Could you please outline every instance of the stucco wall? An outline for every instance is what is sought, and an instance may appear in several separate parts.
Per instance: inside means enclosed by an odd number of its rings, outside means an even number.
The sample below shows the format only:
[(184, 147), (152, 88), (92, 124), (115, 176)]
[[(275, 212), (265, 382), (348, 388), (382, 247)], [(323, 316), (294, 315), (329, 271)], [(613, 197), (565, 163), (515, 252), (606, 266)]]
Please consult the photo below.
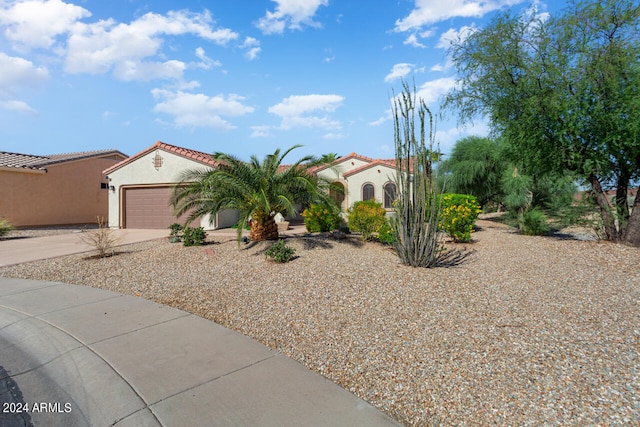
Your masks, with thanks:
[(332, 167), (320, 171), (318, 175), (331, 181), (336, 181), (342, 183), (345, 187), (345, 204), (347, 208), (351, 207), (355, 202), (362, 200), (362, 187), (367, 183), (373, 184), (375, 189), (375, 200), (380, 203), (384, 202), (383, 186), (389, 182), (393, 182), (395, 174), (395, 168), (382, 165), (375, 165), (365, 169), (355, 174), (345, 177), (344, 174), (368, 164), (369, 163), (358, 159), (348, 159)]
[(96, 223), (98, 216), (108, 218), (108, 190), (100, 188), (103, 181), (102, 171), (121, 159), (94, 158), (48, 166), (47, 173), (19, 172), (0, 170), (0, 216), (5, 216), (16, 226), (33, 226)]

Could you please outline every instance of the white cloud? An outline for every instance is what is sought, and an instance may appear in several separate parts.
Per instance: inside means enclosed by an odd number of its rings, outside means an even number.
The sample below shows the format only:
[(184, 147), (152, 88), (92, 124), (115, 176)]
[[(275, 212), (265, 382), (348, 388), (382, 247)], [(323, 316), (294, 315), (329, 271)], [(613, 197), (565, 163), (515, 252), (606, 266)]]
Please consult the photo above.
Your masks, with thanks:
[(435, 140), (439, 147), (440, 152), (444, 153), (445, 155), (450, 154), (457, 141), (469, 136), (479, 136), (484, 137), (490, 135), (490, 129), (489, 122), (485, 119), (484, 119), (467, 126), (452, 127), (442, 131), (438, 130), (435, 135)]
[(423, 44), (418, 41), (416, 34), (410, 34), (407, 38), (403, 43), (403, 44), (408, 45), (419, 48), (426, 48), (426, 45)]
[(244, 115), (254, 111), (253, 107), (247, 106), (242, 103), (243, 97), (235, 94), (210, 96), (203, 94), (196, 94), (179, 91), (172, 91), (161, 89), (154, 89), (151, 94), (158, 101), (153, 111), (173, 116), (173, 124), (178, 127), (208, 127), (226, 130), (236, 127), (221, 117), (235, 117)]
[(393, 120), (393, 113), (391, 109), (387, 109), (383, 114), (381, 117), (374, 121), (369, 123), (370, 126), (379, 126), (389, 121)]
[[(447, 51), (453, 43), (459, 40), (463, 40), (470, 36), (473, 33), (479, 29), (473, 24), (470, 26), (464, 26), (457, 30), (452, 28), (442, 33), (440, 36), (436, 47)], [(443, 63), (432, 66), (430, 71), (442, 72), (450, 70), (453, 66), (453, 62), (451, 57), (447, 55)]]
[(0, 109), (22, 113), (31, 114), (37, 114), (36, 110), (23, 101), (16, 99), (8, 99), (14, 97), (16, 92), (23, 88), (30, 87), (34, 87), (44, 83), (48, 78), (48, 71), (44, 68), (37, 67), (31, 62), (25, 59), (18, 57), (11, 57), (0, 51), (0, 97), (5, 98), (0, 100)]
[(313, 94), (309, 95), (294, 95), (285, 99), (280, 103), (269, 108), (269, 112), (282, 116), (298, 116), (310, 112), (318, 110), (326, 112), (332, 112), (342, 105), (344, 97), (337, 95), (326, 95)]
[(328, 0), (272, 0), (277, 4), (275, 12), (268, 11), (255, 25), (266, 34), (283, 33), (285, 29), (297, 30), (301, 30), (303, 25), (315, 27), (320, 27), (321, 25), (313, 20), (313, 17), (316, 13), (319, 7), (328, 5)]
[(26, 102), (18, 100), (8, 100), (4, 101), (0, 101), (0, 108), (5, 110), (14, 111), (20, 113), (33, 114), (37, 114), (36, 110), (29, 106)]
[(396, 80), (401, 79), (405, 77), (413, 70), (415, 64), (404, 63), (394, 64), (392, 71), (385, 77), (384, 82), (392, 82)]
[(164, 62), (141, 62), (133, 60), (125, 60), (115, 64), (113, 71), (113, 75), (120, 80), (129, 81), (135, 80), (142, 81), (148, 81), (156, 79), (177, 79), (181, 78), (186, 68), (186, 64), (180, 61), (175, 60), (171, 60)]
[(340, 140), (345, 138), (345, 136), (341, 133), (337, 133), (329, 132), (323, 136), (323, 139), (330, 140)]
[[(416, 97), (423, 100), (427, 106), (431, 109), (434, 114), (437, 110), (439, 101), (441, 101), (443, 96), (447, 94), (454, 86), (457, 80), (453, 77), (447, 77), (425, 82), (419, 87), (417, 89)], [(376, 120), (368, 124), (371, 126), (379, 126), (385, 123), (393, 120), (393, 109), (391, 108), (385, 110), (382, 116)], [(391, 103), (395, 102), (392, 98)]]
[(14, 89), (18, 87), (24, 87), (35, 86), (41, 84), (48, 79), (48, 72), (45, 68), (37, 67), (30, 61), (19, 57), (11, 57), (0, 51), (0, 94), (5, 91)]
[(29, 1), (4, 2), (0, 9), (0, 26), (5, 27), (4, 34), (6, 38), (14, 43), (19, 50), (35, 48), (50, 48), (55, 42), (56, 36), (68, 33), (76, 22), (83, 18), (91, 16), (91, 13), (82, 7), (56, 0), (27, 0)]
[(195, 54), (198, 59), (200, 59), (200, 62), (196, 63), (196, 67), (206, 70), (208, 70), (212, 67), (219, 67), (222, 65), (219, 61), (209, 58), (206, 54), (205, 50), (201, 47), (196, 47)]
[(220, 45), (224, 45), (238, 37), (237, 33), (227, 29), (214, 29), (212, 19), (209, 12), (197, 14), (184, 11), (170, 12), (164, 15), (148, 13), (129, 24), (118, 24), (111, 20), (104, 20), (89, 24), (76, 23), (68, 40), (65, 67), (69, 73), (91, 73), (95, 74), (113, 71), (115, 77), (126, 80), (149, 80), (159, 78), (180, 78), (187, 66), (178, 60), (161, 61), (151, 59), (161, 56), (160, 48), (163, 42), (163, 36), (172, 35), (193, 34)]
[(463, 26), (458, 30), (451, 28), (440, 35), (439, 40), (436, 47), (444, 49), (448, 49), (454, 41), (460, 40), (464, 40), (479, 29), (473, 24), (470, 26)]
[(278, 104), (269, 107), (268, 111), (281, 117), (282, 118), (281, 129), (289, 129), (297, 127), (314, 127), (328, 129), (336, 129), (341, 127), (340, 122), (331, 119), (328, 114), (333, 112), (343, 104), (344, 97), (337, 95), (327, 95), (311, 94), (313, 95), (292, 96), (288, 97)]
[(272, 128), (270, 126), (266, 126), (260, 125), (262, 126), (251, 126), (252, 132), (250, 136), (253, 138), (267, 138), (275, 136), (272, 132)]
[(453, 77), (446, 77), (426, 82), (419, 87), (416, 94), (418, 98), (423, 100), (427, 106), (435, 107), (445, 94), (446, 95), (454, 86), (457, 80)]
[(485, 1), (475, 0), (450, 0), (446, 1), (436, 0), (415, 0), (415, 7), (406, 18), (397, 20), (395, 26), (395, 30), (399, 32), (411, 31), (429, 25), (456, 17), (474, 17), (478, 18), (490, 12), (506, 6), (510, 6), (522, 2), (522, 0), (489, 0)]
[(247, 52), (245, 53), (245, 57), (250, 60), (256, 59), (261, 51), (260, 41), (252, 37), (246, 37), (244, 42), (241, 46), (242, 48), (246, 48)]

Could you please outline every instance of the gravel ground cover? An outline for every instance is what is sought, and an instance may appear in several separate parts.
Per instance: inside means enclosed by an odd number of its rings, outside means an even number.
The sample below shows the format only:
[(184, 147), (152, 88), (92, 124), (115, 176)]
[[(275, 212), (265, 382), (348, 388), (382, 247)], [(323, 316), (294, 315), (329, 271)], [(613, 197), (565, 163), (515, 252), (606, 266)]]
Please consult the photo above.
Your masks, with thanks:
[(640, 425), (640, 249), (602, 242), (519, 235), (500, 223), (482, 220), (471, 244), (454, 246), (469, 251), (462, 265), (422, 270), (401, 265), (392, 250), (373, 243), (361, 243), (357, 239), (333, 240), (319, 236), (287, 238), (287, 243), (296, 248), (297, 259), (282, 265), (270, 262), (263, 255), (268, 243), (239, 245), (229, 238), (215, 238), (206, 246), (188, 248), (162, 240), (126, 246), (114, 258), (92, 259), (78, 255), (1, 268), (1, 276), (49, 280), (98, 287), (133, 295), (181, 308), (240, 332), (286, 354), (375, 405), (406, 425)]
[(40, 237), (78, 232), (89, 229), (93, 229), (97, 228), (97, 224), (75, 224), (77, 225), (43, 227), (31, 228), (20, 228), (10, 231), (4, 236), (0, 237), (0, 240), (6, 240), (20, 238)]

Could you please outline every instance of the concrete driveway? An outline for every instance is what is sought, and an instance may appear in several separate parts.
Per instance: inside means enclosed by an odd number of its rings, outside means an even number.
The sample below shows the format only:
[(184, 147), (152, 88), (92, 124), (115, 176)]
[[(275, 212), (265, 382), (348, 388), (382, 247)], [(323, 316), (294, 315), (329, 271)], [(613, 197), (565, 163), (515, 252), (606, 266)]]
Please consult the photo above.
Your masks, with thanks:
[[(40, 237), (18, 238), (0, 240), (0, 267), (38, 260), (86, 252), (96, 251), (94, 247), (83, 242), (81, 238), (81, 232), (71, 232), (71, 233)], [(114, 229), (113, 233), (118, 245), (123, 245), (168, 237), (168, 230), (160, 229), (156, 230), (130, 229)]]

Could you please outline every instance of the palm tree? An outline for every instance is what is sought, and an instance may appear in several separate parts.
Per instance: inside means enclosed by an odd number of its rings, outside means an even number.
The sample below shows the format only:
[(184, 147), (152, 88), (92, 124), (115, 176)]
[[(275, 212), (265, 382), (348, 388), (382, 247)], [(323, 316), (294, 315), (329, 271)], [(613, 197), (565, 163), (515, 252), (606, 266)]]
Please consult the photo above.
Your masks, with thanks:
[(209, 213), (212, 222), (218, 212), (225, 209), (239, 210), (238, 233), (238, 240), (240, 240), (244, 226), (249, 221), (251, 229), (251, 241), (274, 240), (278, 238), (278, 230), (274, 217), (278, 212), (284, 216), (297, 213), (296, 206), (304, 208), (313, 202), (331, 206), (332, 200), (325, 189), (326, 184), (313, 175), (309, 169), (323, 161), (310, 156), (303, 157), (292, 165), (282, 165), (282, 161), (289, 153), (301, 145), (296, 145), (281, 153), (279, 148), (272, 154), (267, 155), (261, 162), (254, 154), (247, 163), (232, 155), (219, 152), (214, 153), (212, 157), (218, 164), (217, 168), (202, 170), (187, 170), (180, 178), (180, 182), (175, 188), (171, 202), (174, 207), (174, 213), (178, 217), (188, 212), (188, 223)]

